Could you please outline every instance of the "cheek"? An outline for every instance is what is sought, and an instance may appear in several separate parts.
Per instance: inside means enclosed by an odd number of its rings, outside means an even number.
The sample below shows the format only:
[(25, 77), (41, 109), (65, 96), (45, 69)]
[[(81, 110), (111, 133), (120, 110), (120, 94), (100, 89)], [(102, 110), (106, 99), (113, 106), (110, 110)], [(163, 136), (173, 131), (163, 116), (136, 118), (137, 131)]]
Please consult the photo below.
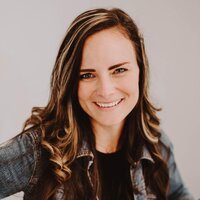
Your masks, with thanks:
[(130, 86), (130, 82), (128, 87), (127, 85), (127, 92), (129, 96), (131, 101), (130, 103), (135, 106), (135, 105), (138, 101), (139, 97), (139, 83), (136, 81), (133, 82), (132, 80), (131, 84)]
[(134, 94), (136, 96), (138, 96), (139, 90), (139, 80), (137, 76), (131, 76), (122, 83), (122, 86), (125, 92), (126, 91), (127, 93)]
[(91, 92), (89, 91), (91, 90), (89, 86), (86, 84), (81, 82), (80, 84), (79, 82), (78, 91), (78, 98), (80, 105), (82, 102), (83, 104), (85, 100), (86, 101), (89, 97)]

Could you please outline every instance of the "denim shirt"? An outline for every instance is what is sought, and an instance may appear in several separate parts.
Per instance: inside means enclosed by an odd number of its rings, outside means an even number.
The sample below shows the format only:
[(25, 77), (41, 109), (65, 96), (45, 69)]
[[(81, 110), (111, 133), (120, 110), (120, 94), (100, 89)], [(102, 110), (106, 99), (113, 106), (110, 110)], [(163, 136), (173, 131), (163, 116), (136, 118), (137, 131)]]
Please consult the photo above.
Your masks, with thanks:
[[(37, 184), (39, 179), (43, 172), (43, 162), (41, 142), (41, 132), (39, 128), (35, 129), (29, 130), (24, 133), (20, 134), (6, 142), (0, 145), (0, 199), (9, 196), (18, 192), (23, 191), (24, 193), (24, 199), (31, 200), (35, 200), (35, 194), (34, 189)], [(174, 158), (172, 145), (170, 141), (166, 135), (163, 132), (161, 137), (162, 149), (162, 155), (165, 160), (167, 160), (167, 163), (169, 171), (170, 182), (168, 196), (168, 200), (194, 200), (194, 199), (184, 184), (179, 172)], [(132, 184), (134, 188), (137, 188), (138, 192), (136, 195), (134, 192), (134, 200), (150, 200), (157, 199), (155, 195), (151, 191), (151, 189), (146, 187), (143, 174), (142, 163), (144, 161), (148, 161), (153, 164), (155, 163), (146, 147), (144, 146), (142, 155), (139, 161), (130, 165), (130, 175)], [(89, 179), (92, 187), (92, 182), (91, 178), (90, 169), (93, 164), (94, 156), (87, 146), (87, 143), (83, 143), (83, 145), (78, 154), (77, 159), (85, 157), (90, 158), (88, 163), (87, 174)], [(57, 192), (55, 195), (54, 200), (64, 200), (64, 194), (62, 187), (57, 190)], [(168, 157), (168, 153), (166, 147), (170, 148), (170, 154)], [(98, 200), (98, 197), (95, 198)]]

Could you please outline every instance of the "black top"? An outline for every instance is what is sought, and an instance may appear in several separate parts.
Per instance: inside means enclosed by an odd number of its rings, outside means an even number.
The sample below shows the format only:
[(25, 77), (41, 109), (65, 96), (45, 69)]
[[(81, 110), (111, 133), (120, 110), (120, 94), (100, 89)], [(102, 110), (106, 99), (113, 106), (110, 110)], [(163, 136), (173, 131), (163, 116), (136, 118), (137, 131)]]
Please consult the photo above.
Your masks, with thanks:
[(126, 159), (125, 154), (123, 150), (122, 150), (112, 153), (104, 153), (97, 151), (97, 157), (100, 170), (100, 178), (102, 182), (102, 199), (105, 200), (128, 200), (133, 199), (131, 182), (130, 175), (129, 163)]

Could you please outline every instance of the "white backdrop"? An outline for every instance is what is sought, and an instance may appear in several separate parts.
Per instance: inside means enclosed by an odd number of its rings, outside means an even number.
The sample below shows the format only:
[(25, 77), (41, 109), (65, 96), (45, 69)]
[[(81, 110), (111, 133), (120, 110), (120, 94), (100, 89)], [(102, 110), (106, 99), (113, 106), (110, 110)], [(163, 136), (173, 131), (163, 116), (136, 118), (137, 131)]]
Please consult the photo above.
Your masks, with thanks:
[[(155, 103), (164, 109), (160, 114), (163, 129), (170, 137), (174, 144), (176, 159), (183, 177), (189, 188), (196, 198), (200, 197), (200, 175), (199, 171), (200, 167), (199, 144), (200, 137), (199, 133), (200, 117), (199, 119), (200, 107), (200, 91), (199, 93), (200, 81), (199, 77), (200, 71), (200, 11), (200, 0), (170, 0), (166, 1), (154, 0), (149, 1), (133, 0), (83, 0), (85, 1), (77, 0), (70, 1), (64, 0), (45, 0), (41, 1), (37, 0), (32, 1), (22, 0), (1, 0), (0, 3), (0, 142), (7, 140), (20, 132), (24, 121), (28, 117), (33, 106), (44, 106), (47, 102), (48, 98), (50, 74), (52, 69), (59, 46), (64, 36), (69, 23), (80, 13), (90, 8), (103, 7), (118, 7), (128, 12), (135, 20), (139, 26), (145, 38), (147, 53), (149, 58), (151, 73), (151, 91), (152, 97)], [(6, 198), (11, 200), (18, 199), (22, 199), (20, 194)]]

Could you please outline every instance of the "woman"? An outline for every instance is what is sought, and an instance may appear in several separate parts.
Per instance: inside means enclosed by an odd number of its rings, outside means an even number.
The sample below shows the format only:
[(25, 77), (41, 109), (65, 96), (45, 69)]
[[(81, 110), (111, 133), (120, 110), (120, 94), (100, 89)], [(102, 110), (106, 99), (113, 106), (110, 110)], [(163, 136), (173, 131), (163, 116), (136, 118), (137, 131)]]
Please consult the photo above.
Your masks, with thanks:
[(95, 9), (84, 12), (73, 21), (60, 47), (51, 78), (51, 94), (47, 106), (43, 108), (37, 107), (33, 108), (31, 117), (26, 121), (23, 133), (0, 146), (0, 197), (2, 198), (20, 191), (25, 191), (24, 199), (35, 199), (40, 200), (55, 199), (80, 200), (131, 199), (139, 200), (152, 199), (194, 199), (185, 187), (175, 163), (171, 144), (167, 137), (160, 131), (159, 120), (156, 113), (159, 109), (155, 108), (150, 101), (148, 95), (148, 63), (145, 51), (143, 39), (135, 23), (126, 13), (119, 9)]

